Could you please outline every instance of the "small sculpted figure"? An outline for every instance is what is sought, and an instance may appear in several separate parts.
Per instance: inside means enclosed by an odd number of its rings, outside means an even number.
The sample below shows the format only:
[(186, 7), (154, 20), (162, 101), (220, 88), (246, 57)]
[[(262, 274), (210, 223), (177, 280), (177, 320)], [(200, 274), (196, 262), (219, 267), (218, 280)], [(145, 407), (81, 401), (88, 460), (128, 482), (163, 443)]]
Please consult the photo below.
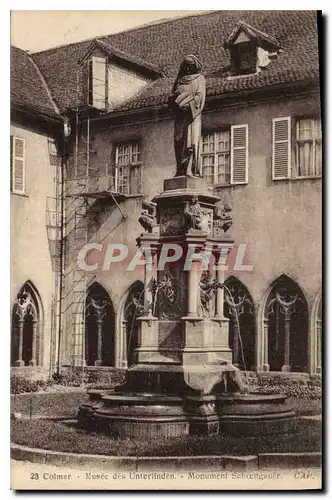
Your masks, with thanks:
[(204, 315), (209, 316), (210, 310), (211, 300), (216, 294), (217, 290), (220, 286), (217, 280), (213, 277), (209, 271), (202, 272), (200, 283), (200, 300), (202, 311)]
[(144, 228), (146, 232), (151, 233), (152, 233), (153, 228), (155, 227), (157, 223), (156, 216), (156, 204), (147, 200), (143, 200), (142, 205), (143, 210), (139, 219), (139, 221), (140, 225)]
[(197, 196), (192, 196), (189, 202), (186, 203), (184, 210), (184, 214), (186, 221), (187, 230), (193, 229), (196, 230), (204, 230), (204, 226), (203, 215), (201, 207), (198, 201)]
[(223, 206), (217, 206), (215, 207), (214, 220), (218, 222), (218, 226), (222, 228), (225, 233), (226, 233), (233, 223), (232, 217), (230, 213), (232, 209), (231, 205), (229, 203), (225, 203), (221, 205)]

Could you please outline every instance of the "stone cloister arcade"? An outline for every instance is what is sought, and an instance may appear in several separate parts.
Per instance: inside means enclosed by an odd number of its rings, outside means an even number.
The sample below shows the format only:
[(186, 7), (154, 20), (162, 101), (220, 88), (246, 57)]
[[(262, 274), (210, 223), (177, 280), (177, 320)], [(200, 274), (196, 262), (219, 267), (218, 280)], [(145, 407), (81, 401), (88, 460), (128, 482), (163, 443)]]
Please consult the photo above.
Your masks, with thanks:
[[(255, 304), (249, 290), (238, 278), (231, 276), (225, 281), (224, 306), (224, 314), (229, 320), (229, 344), (233, 352), (233, 363), (243, 370), (321, 373), (322, 304), (321, 295), (317, 295), (310, 308), (303, 292), (296, 282), (286, 275), (282, 275), (269, 286), (259, 304)], [(107, 291), (99, 282), (94, 282), (87, 290), (85, 308), (85, 335), (84, 340), (85, 366), (126, 368), (132, 364), (134, 350), (137, 345), (138, 329), (137, 319), (142, 312), (143, 284), (137, 280), (127, 289), (116, 309)], [(30, 280), (23, 284), (14, 301), (12, 308), (12, 321), (11, 366), (16, 367), (42, 366), (43, 349), (50, 349), (49, 345), (43, 345), (43, 312), (42, 301), (37, 289)]]

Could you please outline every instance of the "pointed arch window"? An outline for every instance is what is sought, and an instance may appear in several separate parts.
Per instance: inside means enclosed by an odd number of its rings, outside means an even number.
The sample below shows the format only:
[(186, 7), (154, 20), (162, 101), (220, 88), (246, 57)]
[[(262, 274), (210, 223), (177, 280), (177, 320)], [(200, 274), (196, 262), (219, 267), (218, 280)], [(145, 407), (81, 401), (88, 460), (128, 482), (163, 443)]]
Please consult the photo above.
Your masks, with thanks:
[(240, 368), (246, 370), (250, 370), (254, 369), (255, 363), (255, 319), (254, 304), (250, 294), (246, 287), (235, 277), (229, 277), (225, 283), (225, 295), (224, 310), (225, 316), (230, 319), (229, 328), (229, 346), (232, 350), (232, 355), (233, 363)]
[(27, 281), (20, 290), (15, 299), (12, 311), (12, 331), (11, 354), (11, 365), (19, 367), (28, 366), (35, 366), (41, 364), (40, 347), (41, 341), (40, 337), (41, 331), (41, 308), (37, 297), (37, 293), (32, 285)]
[(123, 354), (125, 363), (129, 366), (135, 362), (135, 350), (138, 345), (138, 323), (137, 318), (143, 314), (144, 304), (144, 286), (142, 282), (138, 281), (133, 283), (128, 291), (126, 300), (124, 304), (121, 316), (121, 325), (124, 350)]
[(308, 309), (306, 300), (299, 286), (291, 279), (283, 274), (275, 283), (268, 298), (265, 309), (265, 322), (268, 333), (267, 337), (268, 351), (268, 363), (270, 371), (287, 371), (304, 372), (308, 371)]
[(114, 366), (115, 357), (114, 352), (115, 319), (113, 305), (109, 296), (105, 289), (99, 284), (93, 284), (87, 291), (85, 314), (85, 363), (89, 366)]

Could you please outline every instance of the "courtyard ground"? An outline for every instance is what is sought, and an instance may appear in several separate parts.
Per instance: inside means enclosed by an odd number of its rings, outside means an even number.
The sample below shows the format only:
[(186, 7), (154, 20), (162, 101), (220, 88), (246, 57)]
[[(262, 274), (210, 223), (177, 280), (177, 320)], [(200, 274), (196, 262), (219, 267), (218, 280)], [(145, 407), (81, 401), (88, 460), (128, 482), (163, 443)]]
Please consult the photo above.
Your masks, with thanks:
[[(86, 393), (83, 389), (73, 388), (70, 391), (67, 387), (66, 391), (58, 392), (51, 391), (49, 392), (44, 391), (36, 393), (22, 394), (11, 395), (11, 411), (34, 418), (35, 417), (58, 417), (75, 418), (79, 407), (88, 397)], [(321, 399), (288, 398), (288, 402), (293, 406), (296, 412), (297, 416), (310, 415), (316, 415), (321, 414)]]
[(169, 440), (157, 439), (150, 441), (142, 441), (122, 440), (96, 433), (91, 433), (84, 429), (80, 428), (75, 420), (63, 421), (55, 421), (43, 419), (33, 419), (13, 420), (11, 427), (11, 442), (33, 448), (75, 453), (83, 453), (113, 456), (186, 456), (213, 455), (256, 455), (261, 453), (314, 452), (321, 452), (321, 421), (314, 418), (297, 418), (294, 422), (294, 431), (286, 434), (243, 436), (234, 436), (223, 434), (212, 436), (187, 436)]

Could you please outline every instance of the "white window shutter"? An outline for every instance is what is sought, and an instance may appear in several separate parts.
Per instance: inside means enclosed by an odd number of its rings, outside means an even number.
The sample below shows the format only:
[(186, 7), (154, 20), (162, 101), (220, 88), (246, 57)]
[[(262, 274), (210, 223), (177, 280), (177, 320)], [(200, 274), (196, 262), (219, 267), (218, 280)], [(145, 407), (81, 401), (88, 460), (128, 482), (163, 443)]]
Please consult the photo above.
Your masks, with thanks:
[(92, 104), (94, 108), (105, 110), (107, 105), (107, 89), (106, 85), (107, 79), (107, 59), (102, 57), (93, 56), (92, 59)]
[(15, 193), (24, 194), (25, 190), (25, 140), (21, 138), (16, 137), (12, 137), (12, 191)]
[(231, 127), (231, 184), (244, 184), (248, 183), (248, 124), (243, 125), (236, 125)]
[(272, 178), (273, 180), (290, 178), (291, 174), (291, 117), (273, 118), (273, 137), (272, 160)]

